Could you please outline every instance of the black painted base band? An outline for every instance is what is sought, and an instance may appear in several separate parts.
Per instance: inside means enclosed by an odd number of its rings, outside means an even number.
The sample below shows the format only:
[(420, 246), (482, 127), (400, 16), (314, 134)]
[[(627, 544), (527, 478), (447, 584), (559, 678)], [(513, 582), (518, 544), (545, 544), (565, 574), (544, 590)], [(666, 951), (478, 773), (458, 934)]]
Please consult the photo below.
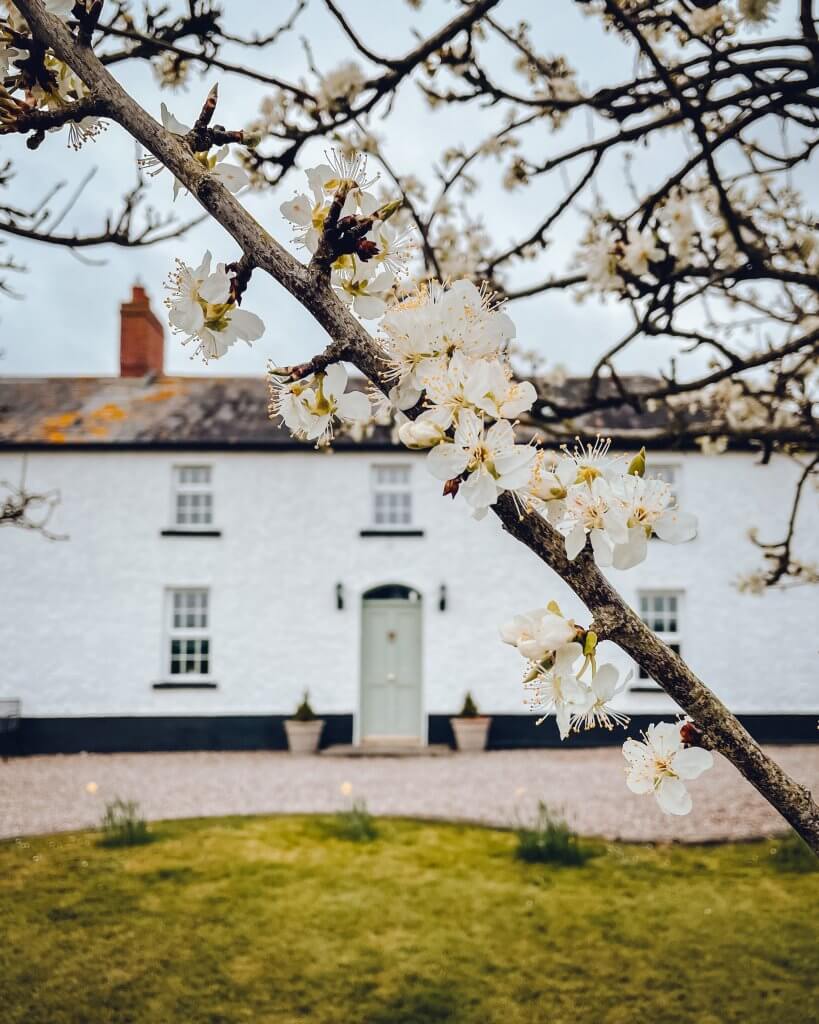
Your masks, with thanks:
[[(283, 724), (286, 715), (262, 716), (211, 716), (24, 718), (19, 721), (19, 728), (8, 734), (0, 733), (0, 756), (89, 752), (100, 753), (201, 750), (284, 750), (287, 746)], [(554, 721), (548, 719), (538, 727), (532, 715), (501, 714), (493, 716), (488, 743), (490, 749), (571, 748), (621, 744), (626, 736), (637, 736), (651, 723), (671, 716), (641, 715), (633, 716), (628, 730), (619, 729), (609, 732), (601, 728), (578, 734), (561, 743)], [(760, 743), (818, 743), (817, 715), (740, 715), (740, 721)], [(353, 743), (353, 714), (326, 714), (321, 746)], [(433, 714), (429, 716), (429, 743), (455, 745), (448, 715)]]

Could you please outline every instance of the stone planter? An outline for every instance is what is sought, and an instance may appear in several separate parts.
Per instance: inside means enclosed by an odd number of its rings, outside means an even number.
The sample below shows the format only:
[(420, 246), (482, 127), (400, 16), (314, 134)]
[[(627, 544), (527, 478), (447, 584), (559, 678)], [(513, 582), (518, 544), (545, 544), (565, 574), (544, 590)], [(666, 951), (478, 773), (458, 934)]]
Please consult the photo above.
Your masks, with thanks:
[(479, 752), (485, 750), (488, 734), (492, 719), (488, 716), (480, 716), (471, 718), (452, 717), (450, 721), (456, 741), (457, 749), (462, 752)]
[(325, 720), (318, 719), (310, 721), (300, 721), (292, 719), (285, 719), (284, 725), (290, 752), (297, 755), (315, 754), (318, 749), (321, 735)]

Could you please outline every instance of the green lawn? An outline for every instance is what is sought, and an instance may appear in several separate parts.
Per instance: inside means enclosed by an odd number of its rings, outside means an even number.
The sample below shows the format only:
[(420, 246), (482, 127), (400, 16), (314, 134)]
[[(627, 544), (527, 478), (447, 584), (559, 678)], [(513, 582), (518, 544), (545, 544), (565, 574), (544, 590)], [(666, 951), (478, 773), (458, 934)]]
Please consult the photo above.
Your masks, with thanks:
[(553, 867), (516, 861), (513, 834), (476, 828), (394, 821), (379, 823), (380, 836), (369, 844), (328, 837), (326, 818), (231, 818), (155, 825), (156, 841), (140, 848), (104, 848), (88, 833), (0, 843), (0, 1020), (5, 1024), (292, 1022), (399, 1024), (436, 1022), (618, 1024), (688, 1022), (699, 1024), (804, 1024), (817, 1019), (819, 1000), (819, 874), (790, 874), (774, 869), (770, 843), (692, 848), (609, 845), (583, 867)]

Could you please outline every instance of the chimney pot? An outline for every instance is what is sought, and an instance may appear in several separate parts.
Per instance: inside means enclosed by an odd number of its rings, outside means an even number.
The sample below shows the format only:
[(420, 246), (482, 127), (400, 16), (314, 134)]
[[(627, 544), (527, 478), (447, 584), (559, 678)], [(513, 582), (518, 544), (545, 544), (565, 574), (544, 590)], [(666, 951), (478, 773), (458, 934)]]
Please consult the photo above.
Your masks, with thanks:
[(123, 303), (120, 308), (120, 376), (125, 377), (142, 377), (150, 373), (162, 375), (164, 367), (164, 334), (162, 325), (152, 311), (147, 293), (142, 285), (133, 284), (131, 299)]

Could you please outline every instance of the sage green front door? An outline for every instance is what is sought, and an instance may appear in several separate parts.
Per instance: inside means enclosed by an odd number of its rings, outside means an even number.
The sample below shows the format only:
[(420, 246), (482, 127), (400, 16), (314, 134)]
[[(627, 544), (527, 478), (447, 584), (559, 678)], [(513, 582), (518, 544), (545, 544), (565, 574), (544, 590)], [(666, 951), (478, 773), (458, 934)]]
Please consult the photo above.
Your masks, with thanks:
[(419, 594), (412, 592), (414, 598), (364, 599), (362, 613), (361, 702), (361, 739), (389, 738), (420, 741), (422, 713), (421, 696), (421, 622), (422, 606)]

